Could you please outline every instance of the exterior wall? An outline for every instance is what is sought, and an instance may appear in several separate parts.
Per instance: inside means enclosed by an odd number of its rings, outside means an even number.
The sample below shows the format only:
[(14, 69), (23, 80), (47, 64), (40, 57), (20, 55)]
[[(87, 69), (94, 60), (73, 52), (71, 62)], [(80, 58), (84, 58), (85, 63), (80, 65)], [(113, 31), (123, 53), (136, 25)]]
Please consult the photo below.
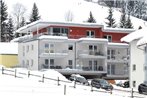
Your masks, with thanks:
[(16, 55), (2, 54), (0, 56), (0, 65), (3, 65), (10, 68), (10, 67), (14, 67), (18, 65), (18, 56)]
[[(133, 41), (130, 43), (131, 47), (130, 46), (131, 51), (130, 49), (131, 52), (130, 57), (131, 57), (130, 62), (131, 60), (130, 65), (130, 84), (131, 88), (139, 89), (138, 88), (138, 86), (139, 84), (144, 82), (144, 66), (143, 68), (144, 64), (144, 51), (137, 48), (136, 45), (136, 44), (138, 40), (134, 40), (136, 41)], [(135, 63), (136, 67), (135, 69), (137, 70), (133, 70), (133, 66)], [(136, 81), (135, 86), (133, 86), (133, 81)]]
[(101, 31), (100, 33), (101, 29), (100, 31), (101, 28), (88, 28), (84, 27), (86, 28), (82, 27), (69, 27), (70, 31), (69, 36), (69, 38), (77, 38), (75, 39), (83, 37), (87, 37), (86, 31), (90, 30), (91, 31), (95, 31), (95, 38), (101, 38)]
[(25, 42), (23, 43), (19, 43), (18, 48), (19, 46), (18, 53), (19, 61), (19, 65), (29, 69), (35, 70), (34, 69), (38, 70), (38, 57), (39, 59), (38, 54), (38, 40), (34, 40), (34, 41)]

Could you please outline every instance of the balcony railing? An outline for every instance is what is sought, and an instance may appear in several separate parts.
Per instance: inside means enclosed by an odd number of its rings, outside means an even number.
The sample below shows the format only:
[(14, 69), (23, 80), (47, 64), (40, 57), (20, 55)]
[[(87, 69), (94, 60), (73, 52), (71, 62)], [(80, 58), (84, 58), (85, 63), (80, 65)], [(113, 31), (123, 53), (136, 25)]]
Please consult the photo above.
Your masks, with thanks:
[(40, 55), (40, 57), (58, 57), (56, 58), (60, 57), (64, 57), (68, 55), (68, 51), (67, 50), (63, 50), (57, 51), (50, 49), (44, 49), (44, 53), (43, 51)]
[(99, 51), (95, 51), (83, 50), (79, 50), (78, 53), (79, 56), (91, 56), (100, 57), (104, 57), (105, 55), (103, 52)]
[(129, 61), (129, 57), (125, 56), (118, 56), (120, 57), (116, 56), (107, 56), (108, 61), (111, 62), (117, 62), (115, 61), (120, 62), (128, 62)]

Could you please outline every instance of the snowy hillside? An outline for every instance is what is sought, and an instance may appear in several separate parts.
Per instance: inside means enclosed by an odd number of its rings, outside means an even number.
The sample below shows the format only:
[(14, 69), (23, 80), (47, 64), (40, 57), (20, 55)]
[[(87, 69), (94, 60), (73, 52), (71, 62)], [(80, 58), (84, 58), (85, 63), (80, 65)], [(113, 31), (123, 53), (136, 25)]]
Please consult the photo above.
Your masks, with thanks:
[[(8, 9), (11, 14), (14, 4), (19, 3), (23, 4), (26, 7), (27, 11), (27, 17), (29, 17), (33, 6), (33, 4), (35, 1), (39, 10), (39, 12), (41, 16), (42, 20), (49, 21), (65, 21), (65, 17), (68, 12), (70, 11), (70, 14), (71, 12), (73, 18), (73, 22), (82, 22), (87, 21), (88, 17), (89, 17), (90, 11), (91, 11), (98, 24), (106, 24), (104, 23), (108, 20), (104, 19), (108, 16), (108, 8), (103, 6), (99, 5), (96, 3), (87, 2), (83, 0), (42, 0), (40, 3), (40, 0), (31, 0), (28, 2), (25, 1), (27, 0), (9, 0), (5, 0), (8, 5)], [(133, 23), (135, 29), (138, 29), (139, 26), (145, 27), (145, 21), (138, 19), (134, 17), (131, 17), (131, 19)], [(116, 19), (116, 23), (119, 23), (121, 13), (120, 12), (115, 10), (114, 13), (114, 18)]]
[[(57, 21), (65, 21), (65, 16), (68, 11), (70, 11), (72, 13), (73, 17), (73, 22), (83, 22), (87, 20), (89, 16), (90, 11), (92, 11), (92, 13), (98, 24), (106, 24), (104, 23), (108, 20), (104, 19), (108, 16), (108, 8), (106, 7), (104, 7), (95, 3), (87, 2), (83, 0), (50, 0), (46, 1), (49, 3), (44, 2), (40, 2), (39, 0), (37, 1), (36, 1), (40, 10), (40, 14), (42, 15), (42, 19), (44, 20)], [(145, 21), (144, 21), (140, 19), (134, 18), (136, 17), (131, 17), (131, 19), (135, 29), (138, 29), (139, 26), (145, 27)], [(119, 23), (120, 18), (121, 14), (120, 12), (115, 10), (114, 13), (114, 18), (116, 19), (116, 23)]]

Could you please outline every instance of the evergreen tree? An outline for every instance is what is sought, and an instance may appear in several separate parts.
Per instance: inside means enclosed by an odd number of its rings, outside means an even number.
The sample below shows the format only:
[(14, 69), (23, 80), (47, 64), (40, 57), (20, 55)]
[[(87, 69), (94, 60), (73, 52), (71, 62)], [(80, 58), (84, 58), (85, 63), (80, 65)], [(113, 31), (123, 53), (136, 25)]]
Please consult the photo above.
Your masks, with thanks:
[(6, 40), (9, 41), (13, 39), (14, 35), (13, 36), (14, 27), (12, 17), (10, 15), (7, 25), (7, 33)]
[(113, 17), (113, 11), (112, 7), (109, 7), (109, 14), (107, 18), (105, 18), (109, 21), (104, 23), (108, 24), (107, 25), (107, 27), (110, 27), (115, 28), (116, 27), (115, 23), (115, 19)]
[(87, 22), (92, 23), (96, 23), (96, 21), (93, 16), (91, 10), (90, 12), (90, 16), (87, 21)]
[(32, 10), (31, 17), (30, 18), (30, 22), (33, 22), (39, 20), (40, 18), (37, 6), (36, 7), (36, 3), (34, 3)]
[(126, 23), (126, 27), (124, 28), (133, 28), (133, 26), (130, 18), (130, 14), (129, 13)]
[(7, 6), (3, 0), (0, 0), (0, 6), (1, 14), (0, 12), (1, 16), (1, 22), (0, 20), (1, 24), (0, 22), (1, 26), (1, 31), (0, 34), (1, 32), (0, 36), (1, 34), (0, 38), (1, 37), (0, 40), (1, 41), (5, 41), (5, 36), (4, 38), (6, 31), (7, 25), (6, 21), (8, 16), (7, 10)]
[(22, 19), (20, 23), (20, 27), (22, 27), (26, 25), (26, 22), (24, 17), (22, 17)]
[(122, 14), (120, 20), (120, 28), (125, 28), (126, 26), (126, 14), (124, 8), (122, 8)]

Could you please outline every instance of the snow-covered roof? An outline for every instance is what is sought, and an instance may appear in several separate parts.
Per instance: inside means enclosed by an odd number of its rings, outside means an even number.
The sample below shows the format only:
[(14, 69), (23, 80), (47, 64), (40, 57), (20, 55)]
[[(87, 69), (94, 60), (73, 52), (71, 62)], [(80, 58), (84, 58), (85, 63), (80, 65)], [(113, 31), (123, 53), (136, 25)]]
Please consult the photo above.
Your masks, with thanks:
[(38, 38), (40, 39), (49, 39), (54, 40), (52, 39), (59, 40), (68, 40), (68, 37), (64, 36), (51, 36), (47, 35), (43, 35)]
[(136, 30), (136, 31), (129, 34), (122, 38), (121, 37), (121, 41), (128, 42), (130, 42), (134, 40), (139, 39), (146, 35), (147, 33), (147, 27), (142, 29)]
[(9, 43), (1, 42), (0, 45), (0, 54), (18, 54), (18, 43)]
[(138, 47), (143, 46), (147, 44), (147, 35), (146, 35), (138, 41), (137, 44)]
[(107, 39), (99, 38), (79, 38), (80, 39), (77, 41), (82, 42), (86, 43), (84, 42), (90, 43), (94, 43), (94, 42), (98, 43), (99, 41), (99, 43), (104, 42), (108, 42), (108, 40)]
[(102, 31), (105, 32), (111, 32), (124, 33), (130, 33), (135, 31), (135, 29), (131, 29), (119, 28), (111, 28), (106, 27), (102, 28)]
[(108, 47), (114, 47), (123, 48), (121, 47), (125, 48), (128, 48), (129, 46), (129, 44), (125, 43), (117, 43), (109, 42), (108, 45)]
[(27, 25), (20, 28), (15, 32), (22, 33), (31, 33), (46, 27), (55, 25), (56, 26), (71, 26), (76, 27), (74, 26), (79, 27), (85, 27), (98, 28), (103, 26), (104, 25), (93, 23), (81, 23), (67, 22), (57, 22), (53, 21), (55, 22), (47, 21), (43, 21), (40, 20), (36, 21)]

